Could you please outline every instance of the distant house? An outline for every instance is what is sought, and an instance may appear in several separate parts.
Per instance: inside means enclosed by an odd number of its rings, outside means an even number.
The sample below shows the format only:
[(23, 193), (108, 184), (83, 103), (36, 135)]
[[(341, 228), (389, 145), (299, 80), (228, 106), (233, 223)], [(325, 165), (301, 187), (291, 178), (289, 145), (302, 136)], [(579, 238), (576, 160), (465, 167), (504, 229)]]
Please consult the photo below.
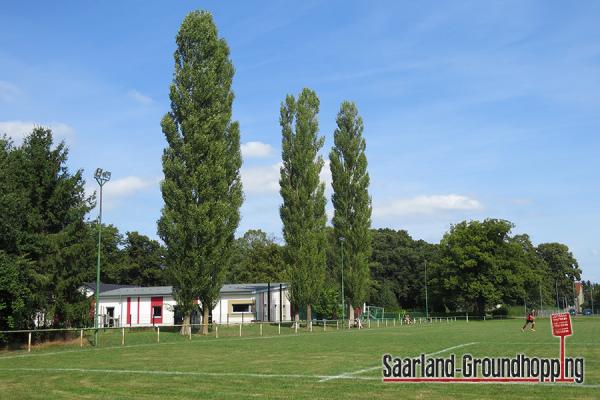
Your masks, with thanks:
[[(101, 284), (99, 295), (99, 325), (104, 326), (144, 326), (181, 324), (181, 317), (177, 311), (177, 304), (174, 299), (172, 286), (142, 287), (130, 285), (115, 285)], [(287, 284), (281, 283), (257, 283), (253, 284), (227, 284), (222, 287), (219, 300), (211, 313), (211, 318), (210, 322), (220, 324), (236, 323), (256, 321), (291, 321), (291, 312)], [(89, 298), (94, 294), (95, 284), (90, 287), (84, 285), (83, 289)], [(201, 314), (192, 315), (192, 323), (202, 323)]]

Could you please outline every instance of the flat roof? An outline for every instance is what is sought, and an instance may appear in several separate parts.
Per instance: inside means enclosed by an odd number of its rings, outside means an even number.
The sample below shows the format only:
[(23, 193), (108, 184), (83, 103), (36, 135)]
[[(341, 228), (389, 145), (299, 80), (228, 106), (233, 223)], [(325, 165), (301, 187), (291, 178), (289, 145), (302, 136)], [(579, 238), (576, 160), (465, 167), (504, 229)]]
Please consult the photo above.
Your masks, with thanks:
[[(173, 295), (173, 286), (138, 287), (132, 286), (134, 287), (121, 287), (111, 290), (101, 291), (98, 297), (136, 296), (169, 295)], [(221, 294), (242, 293), (252, 294), (266, 292), (268, 289), (269, 283), (247, 283), (245, 284), (224, 284), (220, 291)], [(287, 288), (287, 283), (281, 283), (270, 283), (271, 291), (279, 290), (279, 285), (281, 284), (283, 288)]]

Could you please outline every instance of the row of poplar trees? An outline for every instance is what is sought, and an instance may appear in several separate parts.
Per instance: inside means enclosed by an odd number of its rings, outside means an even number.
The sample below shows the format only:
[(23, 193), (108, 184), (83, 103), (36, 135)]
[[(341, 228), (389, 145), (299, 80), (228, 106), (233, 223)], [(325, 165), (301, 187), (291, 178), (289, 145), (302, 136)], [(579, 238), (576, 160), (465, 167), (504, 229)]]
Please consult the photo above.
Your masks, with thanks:
[[(164, 204), (157, 231), (167, 246), (166, 264), (178, 306), (184, 317), (182, 333), (189, 334), (191, 313), (197, 309), (198, 298), (203, 315), (203, 333), (208, 334), (209, 313), (219, 299), (219, 292), (225, 281), (243, 198), (240, 174), (241, 159), (239, 123), (232, 120), (233, 92), (231, 88), (234, 71), (226, 42), (219, 37), (211, 15), (203, 11), (195, 11), (186, 16), (176, 37), (175, 68), (170, 90), (171, 110), (162, 118), (161, 125), (168, 144), (162, 156), (164, 178), (161, 188)], [(283, 164), (280, 177), (280, 191), (283, 201), (280, 208), (285, 242), (286, 274), (290, 284), (289, 295), (298, 320), (298, 309), (307, 309), (307, 319), (311, 319), (311, 305), (316, 303), (324, 284), (327, 260), (326, 211), (325, 187), (319, 176), (325, 162), (319, 153), (325, 142), (318, 129), (319, 100), (314, 91), (305, 88), (297, 98), (287, 96), (280, 109)], [(334, 146), (330, 154), (334, 212), (333, 223), (336, 241), (336, 275), (340, 275), (344, 266), (345, 291), (349, 308), (366, 300), (369, 284), (371, 202), (368, 192), (369, 181), (362, 121), (354, 103), (344, 102), (337, 117), (337, 128), (334, 133)]]

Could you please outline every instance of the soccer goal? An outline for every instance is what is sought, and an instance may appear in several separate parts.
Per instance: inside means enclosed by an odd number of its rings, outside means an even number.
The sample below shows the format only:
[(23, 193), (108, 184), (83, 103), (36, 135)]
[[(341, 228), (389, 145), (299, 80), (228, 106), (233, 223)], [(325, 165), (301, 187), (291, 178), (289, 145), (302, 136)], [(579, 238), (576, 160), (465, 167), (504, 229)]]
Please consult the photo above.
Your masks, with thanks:
[(385, 314), (384, 313), (384, 307), (381, 307), (365, 305), (364, 309), (364, 313), (362, 315), (363, 319), (370, 319), (372, 320), (383, 319)]

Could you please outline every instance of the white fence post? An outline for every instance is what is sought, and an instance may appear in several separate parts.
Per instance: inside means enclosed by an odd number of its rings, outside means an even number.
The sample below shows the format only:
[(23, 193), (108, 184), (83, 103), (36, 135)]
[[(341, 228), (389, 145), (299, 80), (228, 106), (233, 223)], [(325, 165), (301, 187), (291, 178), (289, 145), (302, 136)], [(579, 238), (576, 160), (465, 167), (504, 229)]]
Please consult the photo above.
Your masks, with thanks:
[(189, 326), (189, 338), (191, 341), (192, 337), (192, 329), (193, 325), (191, 323)]
[(385, 326), (388, 327), (388, 319), (385, 319)]
[(260, 336), (264, 335), (263, 334), (263, 325), (264, 324), (260, 323)]
[(466, 316), (466, 322), (468, 323), (469, 322), (468, 313), (467, 311)]
[(336, 330), (339, 330), (339, 320), (336, 320)]
[[(161, 327), (157, 326), (157, 343), (161, 342), (160, 341), (160, 328)], [(190, 331), (191, 333), (191, 328)], [(191, 338), (191, 335), (190, 336)]]
[(323, 319), (323, 331), (326, 331), (326, 321), (327, 320)]
[(278, 333), (280, 336), (281, 332), (281, 322), (279, 322), (278, 325)]
[(371, 321), (369, 317), (368, 322), (368, 327), (370, 330), (371, 326)]
[(80, 332), (80, 346), (82, 349), (83, 345), (83, 329), (81, 329)]
[(420, 316), (419, 320), (419, 324), (422, 324), (422, 319)]
[(299, 325), (298, 321), (296, 321), (295, 326), (295, 333), (299, 332), (298, 331), (298, 325)]
[(32, 334), (30, 331), (28, 334), (28, 352), (31, 352), (31, 346)]
[(218, 338), (218, 325), (215, 325), (215, 338), (219, 339)]
[(121, 345), (124, 346), (125, 342), (125, 331), (123, 327), (122, 330), (122, 336)]
[(239, 329), (239, 335), (241, 338), (242, 334), (242, 325), (240, 322)]
[(379, 327), (379, 319), (377, 319), (377, 327)]

